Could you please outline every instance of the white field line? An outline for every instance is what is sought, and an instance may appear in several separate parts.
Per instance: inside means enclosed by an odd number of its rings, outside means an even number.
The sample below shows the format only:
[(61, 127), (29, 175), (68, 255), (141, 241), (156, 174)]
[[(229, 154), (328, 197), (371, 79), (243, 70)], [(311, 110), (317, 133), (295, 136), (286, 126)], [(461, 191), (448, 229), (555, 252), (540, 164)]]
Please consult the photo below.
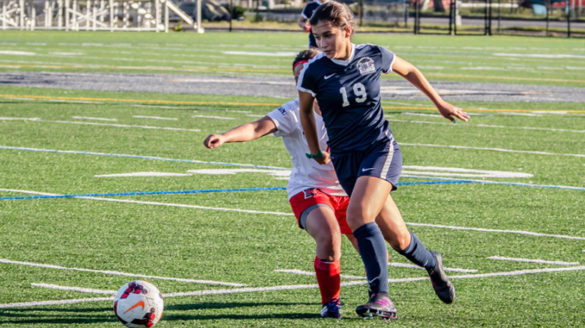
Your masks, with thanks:
[(143, 125), (139, 125), (117, 124), (99, 123), (95, 122), (87, 122), (65, 121), (49, 121), (41, 120), (41, 122), (64, 124), (88, 125), (95, 126), (118, 127), (119, 128), (138, 128), (142, 129), (163, 130), (177, 131), (192, 132), (199, 132), (202, 130), (198, 129), (175, 128), (173, 127), (162, 127)]
[[(274, 271), (276, 272), (283, 273), (287, 273), (300, 275), (315, 276), (315, 272), (309, 272), (296, 269), (278, 269)], [(413, 264), (393, 262), (388, 263), (388, 267), (397, 267), (413, 269), (424, 269), (424, 268)], [(449, 268), (445, 267), (444, 270), (450, 272), (470, 273), (474, 273), (478, 272), (477, 270), (456, 268)], [(362, 280), (367, 278), (362, 276), (341, 275), (341, 278), (350, 279), (358, 279)]]
[(30, 118), (22, 117), (0, 117), (0, 121), (39, 121), (42, 119), (34, 117)]
[(80, 287), (73, 287), (56, 285), (52, 284), (40, 283), (31, 283), (31, 287), (36, 287), (41, 288), (61, 290), (70, 291), (74, 291), (84, 293), (96, 294), (100, 294), (115, 295), (117, 291), (111, 290), (104, 290), (88, 288)]
[[(585, 130), (563, 129), (554, 128), (538, 127), (514, 126), (499, 125), (479, 124), (465, 124), (465, 126), (470, 127), (477, 127), (499, 129), (510, 129), (529, 130), (540, 131), (555, 132), (559, 132), (576, 133), (585, 134)], [(454, 123), (429, 121), (414, 120), (386, 119), (390, 122), (407, 123), (422, 124), (441, 125), (445, 125), (452, 126)], [(429, 114), (418, 114), (412, 113), (406, 115), (432, 116), (434, 116), (442, 118), (443, 117), (439, 115)], [(531, 114), (529, 115), (533, 116), (536, 114)], [(521, 114), (526, 115), (526, 112)]]
[(178, 118), (170, 117), (151, 116), (135, 115), (131, 116), (134, 118), (147, 119), (159, 120), (174, 121), (178, 121)]
[[(156, 202), (139, 201), (123, 199), (106, 198), (98, 197), (76, 197), (76, 198), (116, 202), (150, 205), (189, 208), (195, 209), (210, 210), (225, 211), (252, 214), (263, 214), (281, 216), (293, 216), (292, 213), (277, 212), (269, 211), (247, 210), (232, 208), (222, 208), (183, 204), (179, 204)], [(468, 227), (431, 224), (421, 223), (406, 222), (406, 225), (456, 230), (462, 230), (483, 232), (506, 233), (526, 235), (537, 237), (544, 237), (579, 240), (585, 240), (585, 237), (565, 235), (550, 234), (518, 230), (506, 230)], [(49, 195), (59, 195), (32, 191), (0, 188), (0, 191), (19, 192), (30, 194)]]
[(107, 121), (114, 122), (119, 121), (115, 118), (106, 118), (94, 117), (78, 116), (74, 116), (71, 118), (79, 120), (90, 120), (103, 121)]
[[(276, 269), (278, 270), (274, 270), (274, 272), (283, 273), (287, 273), (299, 275), (314, 276), (315, 276), (315, 272), (309, 272), (301, 270), (295, 269)], [(356, 280), (362, 280), (367, 278), (360, 276), (344, 275), (340, 275), (341, 279)]]
[(488, 259), (496, 260), (500, 260), (517, 262), (536, 263), (541, 264), (562, 265), (570, 266), (574, 265), (578, 265), (581, 263), (577, 262), (553, 261), (552, 261), (537, 259), (513, 258), (509, 257), (491, 256), (492, 257), (488, 257)]
[[(318, 288), (318, 284), (306, 284), (302, 285), (287, 285), (263, 287), (257, 287), (209, 290), (186, 292), (179, 292), (167, 294), (163, 294), (163, 297), (170, 298), (174, 297), (195, 296), (229, 294), (256, 292), (280, 291), (285, 290), (310, 289)], [(578, 271), (585, 270), (585, 266), (574, 266), (576, 267), (551, 268), (528, 270), (521, 270), (506, 272), (497, 272), (481, 274), (474, 274), (450, 276), (449, 279), (471, 279), (496, 277), (517, 276), (530, 274), (551, 273), (569, 271)], [(112, 301), (112, 297), (92, 298), (29, 302), (17, 303), (0, 304), (0, 308), (11, 308), (58, 305), (67, 304), (72, 304), (85, 302), (108, 301)], [(421, 277), (394, 279), (389, 279), (389, 283), (393, 283), (412, 282), (428, 280), (430, 278), (426, 277)], [(341, 286), (350, 286), (367, 284), (367, 281), (351, 281), (341, 283)]]
[(192, 115), (192, 118), (206, 118), (211, 119), (228, 120), (233, 120), (236, 118), (230, 117), (219, 116), (205, 115)]
[(88, 269), (82, 268), (66, 267), (55, 265), (37, 263), (11, 260), (7, 259), (0, 259), (0, 263), (45, 268), (61, 270), (85, 272), (96, 273), (119, 276), (137, 277), (149, 279), (169, 280), (174, 281), (190, 283), (194, 283), (212, 285), (239, 287), (245, 286), (244, 284), (221, 282), (206, 280), (201, 280), (180, 278), (159, 276), (148, 275), (129, 273), (121, 272), (117, 271)]
[(467, 146), (451, 145), (428, 144), (416, 143), (411, 143), (401, 142), (400, 145), (411, 146), (431, 147), (438, 148), (464, 149), (469, 150), (476, 150), (491, 151), (511, 153), (517, 153), (538, 155), (555, 156), (561, 156), (572, 157), (585, 158), (585, 154), (558, 153), (539, 151), (515, 150), (500, 148), (476, 147)]
[(547, 237), (564, 239), (585, 240), (585, 237), (564, 235), (551, 234), (532, 232), (528, 231), (514, 230), (507, 230), (495, 229), (479, 228), (467, 227), (455, 226), (439, 225), (435, 224), (415, 223), (407, 222), (406, 225), (428, 227), (435, 228), (439, 228), (457, 230), (465, 230), (470, 231), (485, 232), (506, 233), (517, 234), (528, 235), (536, 237)]
[(141, 129), (162, 130), (176, 131), (191, 132), (201, 132), (201, 129), (188, 129), (184, 128), (164, 127), (141, 125), (118, 124), (110, 123), (87, 122), (83, 121), (66, 121), (56, 120), (56, 121), (37, 119), (39, 118), (14, 118), (4, 117), (0, 119), (1, 120), (24, 120), (29, 121), (49, 123), (66, 124), (80, 125), (99, 126), (109, 127), (124, 128), (137, 128)]

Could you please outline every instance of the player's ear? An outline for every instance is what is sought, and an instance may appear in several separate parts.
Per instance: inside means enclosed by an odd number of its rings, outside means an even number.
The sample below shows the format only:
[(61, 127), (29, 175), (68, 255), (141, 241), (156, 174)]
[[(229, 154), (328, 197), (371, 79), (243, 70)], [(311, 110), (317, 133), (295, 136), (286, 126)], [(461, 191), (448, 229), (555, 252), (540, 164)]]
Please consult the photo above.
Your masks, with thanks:
[(344, 34), (345, 38), (350, 38), (352, 34), (353, 30), (352, 32), (352, 27), (348, 24), (346, 24), (344, 28)]

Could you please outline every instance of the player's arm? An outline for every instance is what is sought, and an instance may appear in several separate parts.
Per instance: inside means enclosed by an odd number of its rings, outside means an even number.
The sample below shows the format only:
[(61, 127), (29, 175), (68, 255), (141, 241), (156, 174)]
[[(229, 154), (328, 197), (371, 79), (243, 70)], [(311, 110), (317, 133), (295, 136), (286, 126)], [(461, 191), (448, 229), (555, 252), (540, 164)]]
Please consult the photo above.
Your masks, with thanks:
[(314, 97), (310, 93), (299, 91), (299, 100), (300, 118), (304, 133), (311, 154), (315, 154), (322, 153), (322, 156), (314, 157), (312, 158), (321, 164), (326, 164), (330, 161), (330, 157), (328, 153), (320, 149), (315, 119), (313, 112), (313, 107)]
[(244, 124), (234, 128), (221, 134), (211, 134), (203, 142), (206, 147), (211, 149), (219, 147), (225, 143), (232, 142), (244, 142), (253, 140), (274, 132), (277, 130), (276, 125), (272, 119), (265, 115), (264, 117), (256, 121)]
[(420, 71), (413, 65), (400, 57), (396, 56), (392, 65), (392, 70), (403, 77), (420, 90), (433, 102), (443, 117), (444, 117), (454, 122), (456, 117), (457, 118), (466, 122), (469, 118), (468, 114), (460, 108), (455, 106), (443, 100)]
[(308, 32), (310, 29), (310, 27), (308, 23), (308, 19), (301, 15), (298, 20), (298, 22), (297, 22), (300, 28)]

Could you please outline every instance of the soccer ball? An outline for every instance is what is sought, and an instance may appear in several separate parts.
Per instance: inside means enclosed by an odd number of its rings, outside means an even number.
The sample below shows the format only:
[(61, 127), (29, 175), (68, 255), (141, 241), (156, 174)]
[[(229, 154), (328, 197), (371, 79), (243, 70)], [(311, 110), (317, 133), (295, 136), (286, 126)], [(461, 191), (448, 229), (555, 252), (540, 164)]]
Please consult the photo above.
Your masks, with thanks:
[(113, 307), (116, 317), (127, 327), (153, 327), (159, 321), (162, 316), (164, 304), (162, 295), (158, 289), (152, 284), (146, 281), (136, 280), (127, 283), (119, 289), (115, 297)]

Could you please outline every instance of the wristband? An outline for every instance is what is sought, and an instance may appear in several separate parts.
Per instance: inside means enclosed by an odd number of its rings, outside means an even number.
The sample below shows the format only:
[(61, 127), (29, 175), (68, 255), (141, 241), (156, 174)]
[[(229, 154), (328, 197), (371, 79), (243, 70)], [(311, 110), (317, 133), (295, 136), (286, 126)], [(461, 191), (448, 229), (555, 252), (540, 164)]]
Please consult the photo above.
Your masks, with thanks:
[(315, 159), (324, 157), (324, 155), (320, 149), (318, 152), (314, 154), (308, 153), (305, 154), (307, 158), (311, 159)]

